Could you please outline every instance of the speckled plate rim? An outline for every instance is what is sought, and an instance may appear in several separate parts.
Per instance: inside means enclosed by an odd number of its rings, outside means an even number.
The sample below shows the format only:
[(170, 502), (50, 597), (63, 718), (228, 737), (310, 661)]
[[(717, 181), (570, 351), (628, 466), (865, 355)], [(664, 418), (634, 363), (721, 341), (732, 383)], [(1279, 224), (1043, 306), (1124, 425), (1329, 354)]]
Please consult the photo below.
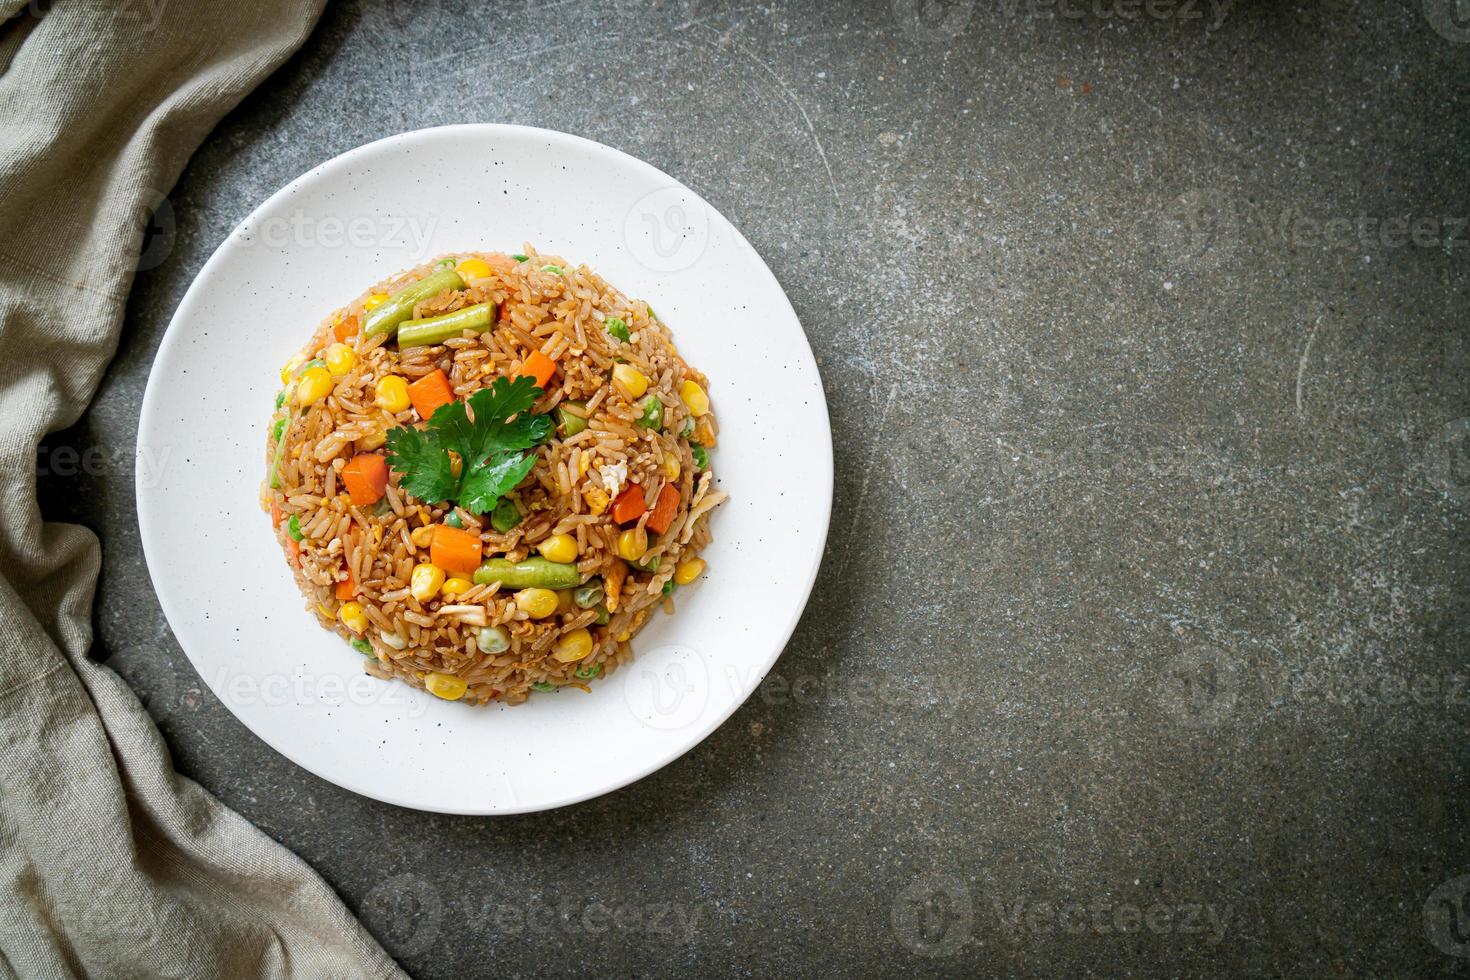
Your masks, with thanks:
[[(135, 490), (140, 535), (147, 564), (163, 611), (178, 641), (203, 680), (245, 726), (281, 754), (316, 775), (353, 792), (388, 803), (431, 812), (482, 815), (536, 812), (583, 801), (621, 788), (668, 765), (705, 739), (740, 707), (779, 658), (803, 613), (819, 570), (830, 522), (833, 481), (831, 432), (819, 371), (794, 309), (770, 269), (733, 225), (696, 193), (654, 167), (620, 151), (577, 136), (538, 128), (495, 124), (472, 124), (406, 132), (360, 146), (312, 169), (270, 196), (217, 248), (186, 292), (161, 342), (147, 384), (140, 413)], [(446, 139), (483, 141), (487, 146), (542, 141), (552, 154), (582, 155), (651, 188), (653, 216), (666, 222), (670, 199), (703, 221), (704, 251), (721, 248), (743, 252), (747, 290), (754, 286), (762, 319), (777, 325), (785, 347), (784, 371), (809, 394), (798, 410), (804, 459), (799, 497), (807, 519), (799, 564), (787, 562), (780, 591), (788, 600), (763, 618), (762, 650), (744, 662), (741, 679), (718, 678), (714, 666), (672, 641), (658, 647), (658, 654), (674, 651), (649, 670), (677, 670), (682, 683), (688, 667), (725, 696), (710, 710), (644, 750), (644, 759), (605, 778), (575, 778), (554, 789), (518, 796), (509, 774), (510, 799), (472, 798), (400, 790), (377, 774), (353, 773), (306, 750), (311, 736), (262, 725), (260, 714), (226, 696), (227, 678), (207, 674), (216, 641), (203, 634), (197, 604), (199, 585), (170, 554), (179, 536), (164, 529), (177, 523), (179, 482), (157, 472), (158, 445), (168, 446), (166, 416), (180, 406), (178, 389), (159, 380), (172, 369), (190, 362), (187, 350), (209, 313), (205, 295), (235, 261), (235, 253), (267, 216), (283, 212), (283, 204), (307, 189), (409, 151)], [(651, 239), (640, 243), (631, 218), (625, 218), (625, 240), (617, 246), (642, 253), (656, 266), (667, 264)], [(437, 701), (425, 693), (395, 683), (408, 693), (407, 701), (429, 712), (477, 710)], [(732, 397), (720, 363), (706, 363), (723, 423), (728, 419), (722, 403)], [(727, 489), (726, 473), (743, 461), (727, 449), (724, 431), (715, 467)], [(585, 261), (632, 295), (644, 295), (605, 269), (606, 260), (567, 253), (575, 261)], [(700, 609), (682, 609), (675, 617), (657, 616), (639, 639), (689, 617), (700, 615)], [(717, 512), (715, 547), (741, 533), (740, 526)], [(362, 277), (362, 283), (410, 264), (390, 255)], [(257, 538), (271, 538), (258, 511), (238, 532)], [(714, 576), (703, 588), (738, 592), (740, 582)], [(268, 412), (259, 411), (249, 428), (262, 446)], [(629, 667), (593, 687), (594, 693), (612, 698), (609, 688)], [(302, 311), (304, 324), (314, 323), (333, 303)], [(302, 722), (310, 726), (320, 704), (301, 702)], [(289, 578), (278, 562), (259, 570), (261, 575)], [(439, 250), (486, 248), (484, 243), (461, 241)], [(659, 269), (659, 275), (696, 276), (695, 269)], [(626, 707), (634, 711), (630, 682), (624, 685)], [(536, 709), (527, 706), (478, 710), (528, 712)], [(675, 335), (683, 350), (687, 335), (675, 322)], [(558, 711), (551, 723), (565, 726), (568, 712)]]

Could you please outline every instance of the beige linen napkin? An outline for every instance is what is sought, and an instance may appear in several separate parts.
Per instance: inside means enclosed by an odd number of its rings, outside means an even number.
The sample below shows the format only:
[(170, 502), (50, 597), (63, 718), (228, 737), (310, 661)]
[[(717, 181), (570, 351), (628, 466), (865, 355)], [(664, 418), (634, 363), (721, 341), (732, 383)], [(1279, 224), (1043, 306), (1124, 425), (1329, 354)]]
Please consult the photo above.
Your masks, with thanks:
[(43, 434), (72, 425), (87, 405), (116, 346), (146, 214), (217, 120), (302, 43), (321, 12), (321, 0), (0, 0), (0, 977), (354, 977), (403, 975), (313, 870), (175, 771), (157, 730), (129, 688), (111, 671), (89, 661), (91, 606), (99, 563), (99, 541), (83, 527), (41, 523), (36, 501), (35, 450)]

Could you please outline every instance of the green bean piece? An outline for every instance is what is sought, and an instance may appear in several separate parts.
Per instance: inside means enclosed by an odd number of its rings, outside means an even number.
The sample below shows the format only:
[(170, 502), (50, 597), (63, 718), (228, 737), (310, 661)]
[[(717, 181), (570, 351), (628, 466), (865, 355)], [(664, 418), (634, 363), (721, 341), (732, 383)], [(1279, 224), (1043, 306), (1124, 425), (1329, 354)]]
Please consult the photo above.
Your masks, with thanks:
[(649, 394), (642, 400), (642, 414), (638, 422), (639, 426), (657, 431), (662, 429), (665, 409), (661, 400), (655, 395)]
[(304, 538), (304, 534), (301, 529), (298, 515), (292, 514), (287, 523), (288, 534), (294, 541), (301, 542)]
[(456, 260), (451, 257), (447, 257), (438, 261), (435, 265), (435, 269), (440, 271), (454, 268), (456, 264)]
[(279, 441), (282, 437), (287, 421), (285, 417), (281, 417), (275, 422), (272, 428), (273, 439)]
[(511, 256), (513, 260), (519, 263), (527, 261), (529, 257), (526, 255), (517, 253)]
[(605, 328), (610, 335), (622, 342), (629, 342), (630, 338), (630, 332), (625, 322), (621, 318), (615, 317), (609, 317), (605, 322)]
[(573, 595), (574, 604), (578, 607), (584, 609), (594, 608), (603, 602), (605, 596), (604, 588), (600, 579), (594, 579), (576, 589)]
[(491, 523), (493, 528), (500, 533), (507, 533), (521, 522), (522, 517), (514, 501), (507, 497), (503, 497), (495, 506), (491, 514)]
[(460, 290), (465, 288), (465, 283), (457, 271), (450, 269), (436, 272), (391, 294), (387, 300), (367, 314), (362, 330), (365, 339), (393, 331), (403, 322), (410, 319), (415, 304), (449, 289)]
[(548, 264), (543, 266), (541, 271), (558, 275), (562, 275), (564, 271), (562, 267), (554, 264)]
[(474, 574), (473, 579), (476, 584), (486, 585), (498, 582), (504, 587), (513, 589), (532, 588), (543, 588), (556, 590), (577, 588), (581, 583), (581, 575), (575, 564), (552, 562), (540, 556), (532, 556), (518, 563), (502, 558), (493, 558), (484, 562)]
[(586, 408), (586, 403), (581, 401), (571, 401), (559, 404), (556, 409), (556, 413), (559, 431), (564, 438), (569, 438), (587, 429)]
[(540, 692), (550, 692), (556, 690), (556, 685), (543, 681), (533, 682), (531, 686), (533, 690)]
[(284, 403), (285, 399), (285, 390), (283, 389), (276, 394), (274, 403), (276, 409), (280, 409)]
[(646, 559), (640, 562), (639, 561), (631, 562), (634, 567), (641, 571), (656, 573), (661, 563), (662, 555), (656, 555), (650, 559)]
[(595, 625), (606, 626), (610, 621), (610, 613), (604, 603), (596, 607), (597, 615), (594, 621)]
[(496, 303), (484, 303), (470, 306), (438, 316), (403, 322), (398, 329), (397, 338), (400, 349), (437, 344), (460, 336), (464, 330), (483, 331), (489, 327), (494, 318)]

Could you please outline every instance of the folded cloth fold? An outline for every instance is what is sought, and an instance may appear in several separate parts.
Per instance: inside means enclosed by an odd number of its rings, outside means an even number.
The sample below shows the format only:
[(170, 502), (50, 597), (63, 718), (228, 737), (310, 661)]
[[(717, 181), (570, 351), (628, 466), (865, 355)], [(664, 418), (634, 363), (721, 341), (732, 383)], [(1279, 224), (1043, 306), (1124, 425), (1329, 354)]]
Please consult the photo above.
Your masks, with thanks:
[(89, 402), (118, 343), (124, 301), (137, 267), (144, 220), (216, 121), (303, 42), (321, 12), (322, 0), (199, 0), (188, 5), (152, 0), (0, 0), (0, 624), (0, 943), (0, 976), (181, 977), (394, 977), (403, 975), (311, 868), (175, 771), (159, 732), (130, 689), (112, 671), (89, 660), (90, 614), (100, 555), (97, 537), (81, 527), (42, 523), (36, 499), (36, 451), (42, 436), (74, 424)]

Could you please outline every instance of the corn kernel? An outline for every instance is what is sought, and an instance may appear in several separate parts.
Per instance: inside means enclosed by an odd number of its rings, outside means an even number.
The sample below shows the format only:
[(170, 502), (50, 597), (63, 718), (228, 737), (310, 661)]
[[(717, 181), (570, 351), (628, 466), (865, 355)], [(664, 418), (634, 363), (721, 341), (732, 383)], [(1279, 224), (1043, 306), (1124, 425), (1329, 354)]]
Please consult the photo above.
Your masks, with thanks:
[(665, 456), (663, 462), (663, 472), (666, 479), (670, 481), (677, 480), (681, 472), (682, 467), (679, 459), (671, 453)]
[(381, 305), (389, 299), (389, 295), (382, 293), (374, 293), (364, 303), (365, 310), (372, 310)]
[(708, 413), (710, 406), (708, 396), (702, 387), (692, 380), (686, 379), (679, 385), (679, 396), (694, 417), (698, 418)]
[(425, 548), (430, 547), (435, 528), (431, 525), (424, 525), (413, 529), (410, 533), (410, 539), (416, 548)]
[(442, 586), (441, 594), (448, 599), (468, 591), (472, 586), (472, 582), (467, 579), (459, 577), (454, 577), (446, 580)]
[(594, 515), (600, 515), (606, 511), (610, 501), (608, 494), (600, 488), (595, 486), (588, 486), (583, 491), (583, 496), (588, 505), (589, 511)]
[(553, 646), (552, 655), (558, 662), (569, 663), (582, 660), (592, 652), (593, 646), (593, 639), (589, 631), (585, 628), (578, 628), (559, 638)]
[(538, 551), (549, 561), (560, 563), (570, 563), (576, 561), (578, 554), (577, 540), (569, 534), (562, 533), (550, 536), (537, 546)]
[(539, 619), (552, 615), (558, 607), (559, 599), (556, 592), (543, 588), (527, 588), (515, 593), (515, 601), (518, 608), (527, 614), (530, 618)]
[(648, 536), (646, 530), (640, 527), (636, 527), (623, 531), (619, 536), (617, 542), (617, 552), (620, 557), (628, 561), (637, 561), (642, 559), (648, 548)]
[(557, 613), (561, 615), (569, 615), (577, 613), (579, 610), (575, 603), (575, 590), (571, 589), (564, 589), (562, 590), (556, 590), (558, 599)]
[(354, 633), (361, 634), (368, 628), (369, 622), (363, 607), (359, 602), (351, 601), (343, 604), (339, 609), (338, 617), (345, 626)]
[(376, 389), (376, 401), (378, 405), (387, 411), (396, 414), (407, 409), (411, 403), (409, 394), (407, 381), (403, 377), (395, 375), (389, 375), (379, 380)]
[(333, 380), (327, 369), (320, 367), (313, 367), (304, 372), (296, 387), (296, 399), (298, 404), (304, 407), (313, 405), (325, 398), (331, 391), (334, 386)]
[(421, 563), (412, 570), (410, 585), (410, 592), (414, 599), (421, 603), (432, 600), (440, 591), (445, 582), (446, 577), (444, 570), (430, 563)]
[(283, 384), (289, 382), (297, 368), (306, 361), (306, 355), (303, 353), (298, 353), (288, 360), (281, 370), (280, 374), (280, 378)]
[(698, 558), (693, 558), (681, 562), (676, 566), (673, 579), (679, 585), (689, 585), (703, 573), (706, 567), (706, 562)]
[(351, 347), (343, 343), (334, 343), (326, 348), (322, 355), (322, 359), (325, 363), (328, 371), (333, 378), (343, 376), (350, 372), (357, 362), (357, 355)]
[(629, 400), (640, 398), (645, 394), (649, 385), (649, 379), (640, 371), (628, 364), (616, 364), (613, 369), (613, 377), (615, 382)]
[(462, 678), (452, 675), (435, 672), (430, 672), (424, 676), (425, 688), (432, 694), (444, 700), (453, 701), (461, 699), (467, 691), (467, 682)]
[(490, 266), (482, 260), (477, 258), (467, 258), (456, 265), (455, 269), (466, 282), (488, 276), (491, 271)]

